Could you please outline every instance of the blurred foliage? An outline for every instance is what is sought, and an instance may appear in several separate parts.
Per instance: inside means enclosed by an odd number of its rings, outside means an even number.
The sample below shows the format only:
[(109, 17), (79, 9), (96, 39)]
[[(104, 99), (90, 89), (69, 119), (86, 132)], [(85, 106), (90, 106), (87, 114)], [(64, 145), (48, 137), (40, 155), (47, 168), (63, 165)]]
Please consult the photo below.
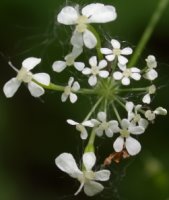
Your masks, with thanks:
[[(83, 193), (76, 197), (72, 195), (79, 185), (72, 179), (58, 170), (54, 164), (54, 160), (57, 155), (64, 151), (73, 153), (79, 161), (84, 146), (81, 142), (77, 133), (74, 129), (69, 127), (66, 123), (66, 118), (81, 119), (86, 115), (86, 110), (90, 108), (92, 101), (90, 98), (80, 97), (80, 101), (75, 105), (68, 103), (64, 104), (60, 102), (60, 95), (53, 92), (49, 92), (40, 99), (36, 99), (32, 98), (23, 85), (13, 99), (6, 99), (1, 88), (0, 96), (0, 155), (1, 159), (0, 164), (0, 199), (5, 200), (53, 200), (88, 199)], [(56, 16), (60, 9), (67, 4), (74, 4), (78, 3), (84, 5), (94, 1), (79, 0), (75, 1), (49, 0), (0, 0), (0, 52), (1, 56), (0, 61), (1, 76), (0, 83), (2, 89), (5, 82), (16, 74), (6, 63), (10, 59), (18, 69), (23, 59), (30, 56), (43, 57), (43, 63), (39, 66), (38, 71), (46, 71), (52, 75), (52, 80), (58, 83), (66, 83), (70, 73), (65, 72), (61, 75), (57, 75), (51, 71), (51, 65), (55, 60), (60, 59), (70, 50), (69, 41), (71, 34), (70, 28), (56, 23)], [(140, 137), (143, 148), (143, 151), (135, 158), (124, 162), (118, 166), (116, 165), (111, 166), (113, 171), (112, 184), (108, 185), (105, 193), (91, 199), (101, 199), (140, 200), (144, 199), (165, 200), (169, 199), (169, 162), (168, 158), (169, 150), (169, 129), (168, 127), (169, 117), (159, 117), (154, 125), (150, 127), (144, 135)], [(115, 22), (101, 26), (96, 26), (100, 33), (105, 33), (106, 40), (112, 37), (118, 38), (123, 41), (127, 41), (131, 46), (135, 47), (146, 26), (148, 21), (156, 7), (158, 0), (144, 0), (140, 1), (130, 0), (104, 0), (96, 2), (101, 2), (107, 4), (112, 4), (116, 7), (118, 14), (118, 18)], [(169, 38), (169, 7), (168, 7), (156, 29), (144, 52), (140, 60), (141, 61), (149, 54), (155, 54), (160, 64), (159, 69), (161, 76), (159, 85), (164, 86), (155, 98), (153, 104), (154, 109), (158, 104), (169, 109), (168, 96), (169, 98), (169, 58), (168, 54)], [(112, 141), (105, 140), (103, 141), (98, 141), (98, 148), (97, 152), (99, 159), (99, 163), (103, 161), (105, 156), (112, 152)], [(115, 173), (119, 174), (117, 181)]]

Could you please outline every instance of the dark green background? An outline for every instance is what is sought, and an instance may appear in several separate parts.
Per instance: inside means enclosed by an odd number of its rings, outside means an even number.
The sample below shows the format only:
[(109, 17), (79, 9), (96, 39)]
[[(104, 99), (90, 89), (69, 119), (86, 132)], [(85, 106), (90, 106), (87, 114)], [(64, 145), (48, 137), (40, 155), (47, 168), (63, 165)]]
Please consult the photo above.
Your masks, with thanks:
[[(52, 200), (89, 199), (82, 194), (77, 197), (72, 196), (79, 184), (65, 174), (59, 171), (54, 163), (55, 157), (64, 151), (73, 153), (79, 161), (84, 146), (81, 142), (76, 131), (65, 123), (67, 118), (82, 120), (91, 105), (91, 99), (82, 96), (76, 105), (72, 105), (68, 102), (64, 104), (60, 102), (60, 94), (49, 92), (40, 99), (33, 99), (26, 88), (23, 85), (12, 99), (6, 99), (1, 88), (0, 96), (0, 200)], [(46, 71), (51, 74), (52, 80), (58, 83), (66, 83), (69, 75), (67, 72), (60, 75), (52, 73), (51, 66), (53, 61), (63, 58), (70, 48), (69, 43), (70, 33), (70, 28), (56, 23), (56, 15), (59, 11), (66, 3), (66, 1), (58, 0), (0, 0), (0, 67), (1, 71), (0, 86), (2, 88), (6, 81), (15, 76), (15, 72), (7, 65), (7, 61), (10, 59), (16, 67), (20, 68), (22, 60), (30, 56), (43, 57), (43, 62), (36, 71)], [(108, 185), (108, 189), (100, 196), (90, 199), (103, 199), (105, 198), (115, 200), (116, 193), (120, 194), (120, 200), (147, 200), (151, 199), (160, 200), (169, 200), (169, 116), (165, 117), (159, 117), (154, 125), (149, 128), (145, 134), (140, 137), (143, 149), (141, 153), (133, 159), (124, 162), (118, 166), (112, 166), (112, 170), (115, 172), (112, 177), (112, 188)], [(132, 0), (103, 0), (97, 2), (102, 2), (106, 4), (112, 4), (117, 8), (118, 18), (114, 23), (103, 25), (102, 28), (95, 26), (101, 30), (107, 33), (106, 38), (114, 37), (127, 42), (134, 47), (137, 43), (158, 3), (158, 0), (144, 0), (140, 1)], [(153, 108), (159, 105), (163, 106), (169, 109), (169, 49), (169, 6), (163, 16), (146, 48), (141, 58), (142, 61), (148, 54), (155, 54), (159, 63), (160, 80), (159, 84), (165, 86), (156, 96), (153, 102)], [(112, 142), (107, 140), (97, 142), (97, 153), (100, 164), (103, 160), (112, 150)], [(70, 4), (79, 3), (83, 5), (94, 1), (80, 1), (69, 1)], [(117, 192), (116, 189), (117, 184), (119, 184)]]

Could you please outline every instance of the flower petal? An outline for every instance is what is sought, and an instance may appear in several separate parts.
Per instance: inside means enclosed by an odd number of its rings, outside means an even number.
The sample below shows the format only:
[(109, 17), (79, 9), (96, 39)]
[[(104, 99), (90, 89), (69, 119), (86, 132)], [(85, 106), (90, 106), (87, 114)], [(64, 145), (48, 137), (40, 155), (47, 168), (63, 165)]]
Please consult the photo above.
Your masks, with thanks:
[(114, 39), (113, 40), (112, 38), (111, 43), (114, 49), (120, 49), (121, 45), (119, 41)]
[(128, 112), (132, 112), (132, 111), (134, 107), (134, 103), (132, 102), (126, 102), (126, 106), (125, 104), (126, 109)]
[(109, 76), (109, 72), (105, 70), (101, 70), (103, 71), (99, 71), (99, 76), (103, 78), (107, 78)]
[(101, 185), (101, 184), (94, 181), (90, 181), (86, 183), (85, 183), (84, 187), (84, 191), (87, 196), (93, 196), (99, 193), (104, 189), (103, 185)]
[(78, 168), (76, 163), (72, 155), (68, 153), (64, 153), (60, 154), (55, 160), (55, 163), (59, 169), (63, 171), (64, 172), (65, 172), (71, 176), (71, 177), (76, 178), (83, 173), (78, 169)]
[(144, 133), (145, 129), (143, 127), (139, 126), (131, 126), (133, 127), (129, 127), (129, 132), (135, 135), (139, 135), (143, 133)]
[(76, 94), (72, 93), (70, 93), (70, 99), (71, 103), (75, 103), (77, 100), (78, 99)]
[(102, 48), (100, 49), (101, 53), (107, 55), (108, 54), (112, 54), (113, 53), (111, 49), (106, 48)]
[(80, 136), (82, 140), (86, 140), (88, 136), (88, 134), (85, 128), (81, 133)]
[(124, 138), (120, 137), (118, 137), (115, 141), (113, 145), (114, 150), (117, 152), (121, 152), (123, 150), (124, 142)]
[(126, 138), (126, 140), (125, 145), (127, 150), (129, 154), (133, 156), (139, 153), (141, 149), (141, 146), (139, 142), (135, 139), (131, 137), (130, 137)]
[(89, 60), (90, 67), (91, 66), (97, 66), (97, 57), (96, 56), (92, 56)]
[(123, 55), (128, 55), (132, 54), (133, 50), (129, 47), (127, 47), (123, 49), (122, 48), (121, 53)]
[(76, 51), (76, 49), (80, 49), (81, 50), (83, 46), (83, 37), (82, 33), (75, 31), (74, 32), (71, 38), (71, 43)]
[(97, 77), (94, 75), (93, 75), (89, 77), (88, 82), (91, 86), (95, 86), (97, 83)]
[(21, 82), (16, 79), (18, 78), (13, 78), (11, 79), (7, 82), (5, 84), (3, 88), (3, 91), (6, 97), (9, 98), (13, 97), (13, 96), (16, 92), (21, 84)]
[(28, 83), (28, 88), (32, 96), (37, 97), (39, 97), (45, 93), (44, 89), (40, 86), (32, 81)]
[(128, 128), (130, 124), (129, 120), (127, 119), (122, 119), (122, 120), (121, 124), (123, 129), (128, 129)]
[(96, 162), (96, 157), (94, 153), (92, 152), (86, 152), (88, 153), (84, 153), (83, 156), (83, 163), (86, 169), (87, 170), (91, 170), (95, 164)]
[(138, 123), (139, 125), (140, 126), (144, 128), (145, 130), (147, 128), (148, 124), (149, 124), (147, 120), (143, 118), (141, 118)]
[(113, 78), (116, 80), (121, 80), (123, 76), (124, 75), (120, 72), (118, 71), (113, 73)]
[(50, 76), (46, 73), (36, 73), (38, 74), (34, 74), (33, 77), (34, 80), (44, 85), (48, 86), (50, 83)]
[(82, 72), (84, 75), (88, 75), (91, 74), (91, 69), (87, 67), (85, 68), (84, 68)]
[(129, 85), (130, 83), (130, 79), (128, 77), (124, 77), (123, 79), (122, 77), (122, 84), (125, 85)]
[(86, 31), (83, 33), (83, 40), (86, 47), (90, 49), (94, 48), (97, 44), (97, 39), (96, 38), (92, 32), (88, 30), (84, 30)]
[(92, 120), (88, 120), (81, 123), (83, 124), (81, 125), (89, 127), (94, 127), (94, 124), (90, 121)]
[(132, 73), (131, 76), (133, 79), (137, 81), (141, 79), (141, 75), (138, 73)]
[(154, 80), (158, 77), (158, 74), (156, 70), (152, 69), (150, 70), (146, 73), (144, 77), (149, 80), (153, 81)]
[(61, 97), (61, 101), (64, 102), (67, 100), (68, 96), (67, 94), (63, 93), (62, 93)]
[(115, 55), (114, 54), (110, 54), (110, 55), (105, 56), (107, 60), (111, 62), (112, 61), (115, 59)]
[(80, 86), (78, 82), (76, 81), (73, 83), (72, 90), (76, 92), (77, 91), (80, 89)]
[(31, 57), (26, 59), (22, 62), (22, 66), (28, 70), (28, 71), (32, 69), (41, 62), (41, 59), (39, 58)]
[(78, 71), (82, 71), (84, 69), (85, 65), (84, 63), (80, 62), (76, 62), (75, 61), (74, 66)]
[(105, 132), (106, 136), (111, 138), (111, 136), (112, 138), (114, 134), (112, 129), (110, 128), (106, 129)]
[(128, 61), (128, 59), (123, 56), (119, 55), (118, 57), (118, 61), (121, 65), (125, 65)]
[(110, 179), (110, 174), (111, 174), (109, 170), (101, 170), (96, 172), (95, 173), (95, 180), (100, 181), (106, 181)]
[(97, 116), (98, 119), (102, 122), (106, 121), (107, 116), (105, 112), (99, 112)]
[(143, 100), (142, 98), (143, 103), (150, 104), (151, 101), (150, 94), (146, 94), (143, 98)]
[(74, 120), (69, 119), (68, 118), (67, 123), (71, 125), (76, 125), (80, 123), (74, 121)]
[(98, 69), (102, 69), (106, 67), (107, 65), (107, 61), (105, 60), (101, 60), (99, 63), (98, 67), (100, 68)]
[(57, 21), (60, 23), (67, 25), (71, 25), (76, 24), (76, 22), (78, 18), (78, 13), (76, 9), (70, 6), (65, 6), (67, 7), (64, 7), (58, 15), (57, 17)]
[(104, 4), (98, 3), (92, 3), (94, 4), (90, 4), (86, 6), (82, 9), (82, 14), (88, 17), (89, 17), (88, 22), (89, 23), (104, 23), (109, 22), (115, 20), (117, 16), (115, 8), (112, 6), (105, 6)]
[(66, 62), (62, 61), (55, 61), (52, 66), (53, 71), (60, 73), (61, 72), (65, 69), (67, 65), (66, 66)]

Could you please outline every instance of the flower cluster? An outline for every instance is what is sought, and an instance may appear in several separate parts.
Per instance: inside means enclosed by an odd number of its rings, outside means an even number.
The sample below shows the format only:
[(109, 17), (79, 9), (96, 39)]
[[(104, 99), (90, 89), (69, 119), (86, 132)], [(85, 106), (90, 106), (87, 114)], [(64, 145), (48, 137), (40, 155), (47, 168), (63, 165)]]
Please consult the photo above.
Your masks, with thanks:
[[(57, 20), (59, 24), (69, 25), (74, 27), (70, 42), (72, 49), (64, 58), (64, 60), (58, 60), (53, 63), (52, 68), (56, 73), (61, 73), (67, 68), (74, 67), (87, 83), (90, 88), (82, 88), (79, 82), (76, 81), (74, 77), (70, 77), (66, 86), (62, 86), (51, 83), (49, 74), (43, 73), (32, 74), (31, 69), (41, 62), (41, 59), (31, 57), (23, 61), (21, 70), (18, 70), (10, 63), (11, 67), (17, 72), (17, 76), (6, 83), (3, 88), (5, 95), (9, 98), (13, 96), (22, 82), (26, 83), (32, 96), (38, 97), (44, 94), (44, 89), (59, 91), (63, 92), (61, 96), (61, 101), (64, 102), (69, 98), (71, 103), (75, 103), (78, 99), (78, 94), (93, 95), (95, 103), (85, 118), (80, 122), (71, 119), (67, 119), (67, 123), (75, 127), (80, 134), (80, 138), (86, 142), (86, 146), (82, 158), (81, 168), (79, 169), (73, 157), (70, 153), (63, 153), (56, 158), (55, 162), (58, 168), (80, 182), (80, 186), (75, 196), (84, 188), (85, 195), (92, 196), (102, 191), (105, 187), (96, 181), (105, 181), (109, 180), (111, 171), (103, 169), (96, 172), (92, 170), (96, 163), (95, 146), (95, 140), (99, 137), (101, 138), (106, 136), (109, 140), (112, 140), (112, 148), (115, 153), (120, 153), (127, 152), (125, 157), (137, 155), (141, 150), (141, 145), (138, 140), (138, 136), (144, 133), (148, 127), (155, 119), (157, 115), (166, 115), (168, 111), (164, 108), (158, 107), (152, 111), (148, 106), (152, 100), (152, 96), (158, 91), (154, 81), (158, 77), (156, 56), (150, 55), (145, 59), (145, 67), (139, 67), (136, 63), (131, 67), (128, 56), (132, 56), (133, 52), (132, 48), (124, 45), (114, 38), (112, 38), (107, 46), (102, 44), (99, 35), (91, 23), (107, 23), (113, 21), (117, 18), (116, 10), (113, 6), (100, 3), (92, 3), (81, 9), (78, 4), (76, 7), (68, 6), (64, 7), (57, 16)], [(89, 51), (94, 48), (96, 53), (88, 58), (88, 60), (80, 60), (79, 57), (83, 52), (86, 47)], [(138, 105), (129, 93), (139, 94), (140, 100)]]

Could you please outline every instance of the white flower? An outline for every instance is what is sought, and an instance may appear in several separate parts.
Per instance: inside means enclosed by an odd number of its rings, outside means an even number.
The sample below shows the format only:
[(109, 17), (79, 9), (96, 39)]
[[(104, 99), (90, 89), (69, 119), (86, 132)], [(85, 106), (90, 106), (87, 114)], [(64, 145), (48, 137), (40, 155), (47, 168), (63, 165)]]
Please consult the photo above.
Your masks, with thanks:
[(94, 119), (91, 120), (91, 121), (94, 125), (96, 128), (95, 130), (97, 135), (101, 137), (102, 136), (104, 131), (105, 131), (106, 136), (109, 137), (113, 137), (113, 134), (119, 132), (118, 122), (116, 120), (112, 120), (107, 122), (107, 116), (105, 112), (99, 112), (97, 116), (98, 120)]
[(145, 113), (145, 117), (150, 121), (156, 120), (155, 119), (157, 114), (158, 115), (167, 115), (167, 110), (165, 108), (159, 107), (154, 110), (155, 111), (147, 110)]
[(88, 82), (91, 86), (95, 86), (97, 83), (97, 76), (99, 76), (103, 78), (107, 78), (109, 76), (109, 72), (105, 70), (101, 70), (107, 66), (107, 61), (105, 60), (101, 60), (98, 65), (96, 56), (92, 56), (89, 60), (89, 65), (90, 63), (91, 68), (85, 67), (82, 72), (82, 73), (86, 75), (90, 75), (91, 73), (91, 75), (88, 80)]
[(86, 6), (82, 9), (80, 14), (79, 7), (79, 6), (74, 7), (68, 6), (64, 7), (58, 15), (57, 18), (58, 22), (67, 25), (76, 25), (76, 28), (71, 39), (72, 46), (81, 47), (83, 46), (83, 44), (88, 48), (90, 49), (95, 47), (97, 43), (97, 40), (93, 33), (88, 29), (88, 24), (93, 23), (104, 23), (112, 21), (116, 19), (117, 15), (114, 7), (112, 6), (105, 6), (104, 4), (98, 3), (93, 3)]
[(104, 189), (103, 185), (95, 181), (105, 181), (109, 180), (110, 176), (110, 171), (108, 170), (101, 170), (96, 172), (92, 171), (92, 169), (96, 162), (96, 157), (94, 153), (92, 152), (88, 152), (83, 154), (83, 164), (85, 169), (82, 170), (82, 171), (78, 168), (76, 163), (75, 160), (71, 154), (67, 153), (63, 153), (56, 158), (55, 161), (56, 164), (59, 169), (68, 174), (73, 178), (77, 179), (80, 183), (81, 184), (79, 188), (75, 194), (76, 195), (80, 193), (83, 187), (84, 187), (84, 191), (87, 196), (93, 196), (100, 192)]
[(140, 114), (138, 112), (142, 107), (142, 105), (136, 105), (135, 107), (133, 102), (126, 102), (126, 105), (125, 106), (128, 113), (128, 119), (132, 124), (136, 126), (138, 123), (138, 127), (139, 126), (145, 129), (146, 129), (148, 125), (148, 121), (146, 119), (142, 118)]
[(86, 120), (88, 121), (84, 121), (81, 123), (75, 122), (74, 120), (68, 119), (67, 122), (68, 124), (76, 126), (76, 128), (79, 132), (80, 130), (80, 136), (82, 140), (83, 140), (87, 139), (88, 135), (87, 131), (85, 127), (93, 127), (94, 125), (90, 122), (92, 121)]
[(80, 62), (75, 62), (75, 59), (81, 54), (82, 50), (83, 49), (77, 48), (74, 47), (71, 53), (66, 56), (65, 55), (65, 59), (64, 57), (65, 61), (55, 61), (52, 66), (52, 67), (55, 72), (59, 72), (59, 73), (63, 71), (67, 66), (74, 66), (78, 71), (82, 71), (85, 66), (84, 63)]
[(130, 136), (130, 134), (138, 135), (142, 134), (145, 130), (143, 127), (139, 126), (134, 126), (129, 120), (125, 119), (123, 119), (121, 123), (120, 135), (115, 141), (113, 145), (114, 148), (116, 152), (121, 152), (125, 146), (129, 154), (133, 156), (139, 153), (141, 149), (141, 145), (140, 144), (137, 140)]
[(109, 61), (111, 61), (115, 60), (116, 56), (118, 59), (118, 63), (123, 64), (121, 65), (125, 65), (128, 61), (128, 59), (122, 55), (128, 55), (132, 54), (133, 51), (132, 50), (130, 47), (128, 47), (121, 49), (121, 44), (119, 43), (120, 42), (114, 39), (112, 39), (111, 42), (113, 49), (105, 48), (101, 48), (101, 53), (106, 55), (106, 59)]
[(125, 85), (129, 85), (130, 83), (130, 78), (131, 78), (137, 81), (141, 79), (140, 71), (141, 70), (135, 67), (129, 68), (128, 69), (126, 65), (124, 65), (118, 64), (119, 69), (123, 72), (118, 71), (114, 72), (113, 75), (114, 79), (117, 80), (121, 80), (122, 84)]
[(22, 62), (22, 66), (20, 70), (16, 69), (11, 63), (9, 63), (13, 69), (17, 72), (17, 76), (16, 77), (11, 79), (4, 85), (3, 90), (5, 94), (6, 97), (9, 98), (13, 97), (13, 96), (16, 92), (20, 86), (22, 82), (26, 83), (28, 84), (28, 88), (32, 96), (37, 97), (38, 97), (44, 94), (44, 88), (37, 84), (38, 83), (48, 86), (50, 83), (50, 76), (46, 73), (39, 73), (33, 74), (29, 71), (31, 70), (42, 61), (40, 60), (42, 59), (31, 57), (26, 59)]
[(142, 100), (144, 102), (142, 103), (150, 104), (151, 100), (151, 96), (150, 95), (155, 93), (156, 91), (156, 86), (154, 85), (150, 85), (152, 86), (148, 87), (148, 93), (144, 96)]
[(61, 97), (62, 102), (65, 102), (69, 96), (71, 103), (75, 103), (77, 100), (77, 95), (72, 92), (77, 92), (80, 88), (80, 86), (78, 82), (76, 80), (74, 83), (74, 78), (72, 77), (70, 77), (68, 83), (69, 84), (65, 87), (64, 92)]
[(156, 70), (154, 68), (158, 67), (157, 66), (156, 58), (152, 55), (149, 55), (146, 60), (148, 69), (147, 68), (145, 75), (144, 73), (144, 78), (149, 80), (151, 81), (155, 80), (158, 76), (158, 74)]

